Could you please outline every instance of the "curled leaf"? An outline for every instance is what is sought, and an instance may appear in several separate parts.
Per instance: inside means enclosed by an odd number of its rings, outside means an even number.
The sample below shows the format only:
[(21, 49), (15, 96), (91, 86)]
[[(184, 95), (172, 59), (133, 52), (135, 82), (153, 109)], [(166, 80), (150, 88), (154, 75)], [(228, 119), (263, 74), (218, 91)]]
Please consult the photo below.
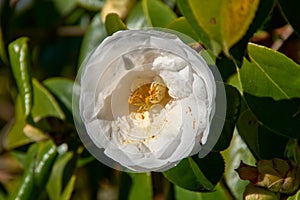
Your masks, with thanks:
[(24, 114), (27, 118), (31, 113), (31, 111), (33, 104), (32, 84), (30, 75), (29, 71), (30, 67), (30, 60), (28, 43), (29, 39), (26, 37), (22, 37), (10, 43), (10, 44), (8, 48), (9, 52), (9, 56), (13, 74), (20, 94), (20, 98), (22, 99), (22, 105)]
[(288, 161), (276, 158), (270, 160), (262, 160), (258, 161), (256, 167), (250, 166), (243, 163), (240, 166), (237, 170), (239, 174), (241, 179), (245, 180), (249, 180), (253, 185), (263, 187), (273, 192), (278, 192), (287, 194), (291, 194), (297, 191), (300, 185), (300, 167), (292, 161)]

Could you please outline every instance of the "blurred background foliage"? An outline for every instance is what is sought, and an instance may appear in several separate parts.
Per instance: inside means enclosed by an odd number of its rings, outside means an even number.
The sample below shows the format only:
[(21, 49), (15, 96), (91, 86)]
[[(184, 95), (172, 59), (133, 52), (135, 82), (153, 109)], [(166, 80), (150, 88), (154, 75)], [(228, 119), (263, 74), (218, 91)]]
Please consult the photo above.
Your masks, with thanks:
[[(297, 0), (176, 0), (18, 0), (0, 0), (0, 170), (0, 199), (48, 199), (52, 200), (75, 199), (85, 200), (94, 199), (154, 199), (158, 200), (163, 199), (242, 199), (248, 181), (241, 180), (235, 170), (239, 167), (241, 161), (254, 166), (258, 160), (270, 160), (276, 158), (288, 159), (300, 165), (300, 148), (299, 144), (300, 132), (300, 37), (300, 19)], [(116, 171), (105, 166), (96, 160), (86, 151), (77, 135), (73, 120), (72, 109), (72, 95), (75, 77), (81, 64), (93, 49), (106, 37), (119, 30), (144, 28), (157, 27), (172, 29), (187, 35), (197, 42), (185, 41), (198, 51), (203, 48), (212, 55), (220, 71), (226, 87), (227, 101), (227, 110), (226, 121), (221, 137), (211, 153), (200, 160), (196, 155), (183, 160), (178, 166), (164, 173), (150, 173), (138, 174)], [(281, 191), (270, 191), (255, 186), (253, 193), (259, 195), (252, 199), (300, 199), (300, 193), (297, 188), (293, 193), (285, 194)], [(298, 169), (291, 184), (299, 189), (300, 173)], [(79, 93), (75, 88), (75, 97)]]

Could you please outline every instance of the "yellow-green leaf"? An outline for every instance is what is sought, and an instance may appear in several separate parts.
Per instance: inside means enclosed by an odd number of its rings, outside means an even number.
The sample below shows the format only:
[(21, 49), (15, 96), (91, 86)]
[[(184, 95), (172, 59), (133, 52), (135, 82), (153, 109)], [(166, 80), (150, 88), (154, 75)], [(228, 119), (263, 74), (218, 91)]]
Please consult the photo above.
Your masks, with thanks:
[(131, 200), (140, 199), (149, 200), (153, 199), (152, 196), (152, 185), (151, 174), (149, 173), (139, 173), (141, 174), (133, 173), (128, 174), (130, 175), (132, 181), (132, 185), (130, 189), (128, 199)]
[[(72, 192), (73, 187), (70, 186), (75, 183), (71, 183), (75, 180), (75, 176), (68, 181), (69, 187), (67, 184), (65, 189), (64, 187), (63, 189), (63, 181), (64, 171), (67, 165), (71, 160), (73, 156), (73, 152), (67, 152), (63, 154), (62, 154), (57, 157), (53, 166), (49, 180), (46, 187), (49, 197), (50, 200), (63, 199), (62, 196), (67, 195), (70, 191), (69, 192), (70, 188)], [(63, 193), (67, 192), (66, 193), (66, 194)]]
[(113, 13), (111, 13), (106, 16), (105, 24), (106, 30), (108, 35), (111, 35), (116, 32), (122, 30), (126, 30), (127, 28), (126, 26), (117, 14)]
[[(34, 141), (39, 140), (46, 138), (42, 131), (31, 125), (27, 124), (26, 117), (23, 111), (22, 102), (20, 95), (17, 98), (15, 107), (16, 111), (16, 118), (11, 127), (9, 131), (6, 139), (4, 145), (6, 149), (12, 149), (29, 143)], [(57, 102), (47, 89), (37, 81), (38, 80), (33, 79), (34, 103), (32, 110), (32, 117), (36, 122), (43, 118), (48, 117), (55, 117), (63, 120), (66, 116), (59, 106)]]
[(36, 122), (43, 118), (48, 117), (55, 117), (61, 119), (65, 119), (65, 115), (59, 106), (56, 100), (55, 99), (47, 89), (40, 83), (37, 80), (33, 79), (33, 83), (34, 99), (34, 104), (32, 110), (32, 116), (34, 120)]
[(200, 37), (203, 42), (217, 54), (219, 53), (220, 47), (225, 53), (229, 54), (229, 49), (243, 37), (247, 31), (254, 17), (259, 4), (259, 0), (217, 0), (213, 1), (201, 0), (179, 0), (178, 3), (180, 9), (187, 19), (196, 30)]
[(145, 27), (163, 27), (167, 26), (170, 22), (177, 18), (176, 14), (166, 5), (160, 1), (158, 0), (142, 0), (135, 5), (128, 17), (126, 21), (127, 26), (131, 29), (137, 29)]
[(9, 57), (12, 70), (18, 89), (20, 96), (24, 114), (27, 118), (30, 116), (33, 104), (32, 83), (30, 73), (31, 57), (30, 59), (28, 41), (29, 43), (29, 38), (25, 37), (22, 37), (18, 39), (9, 44), (8, 51), (9, 49)]

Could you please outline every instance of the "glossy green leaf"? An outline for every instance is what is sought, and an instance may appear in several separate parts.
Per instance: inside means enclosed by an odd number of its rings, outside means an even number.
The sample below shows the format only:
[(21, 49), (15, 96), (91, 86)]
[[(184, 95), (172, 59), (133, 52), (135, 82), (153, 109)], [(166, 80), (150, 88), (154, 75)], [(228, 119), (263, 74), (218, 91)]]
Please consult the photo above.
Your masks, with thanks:
[(26, 124), (26, 120), (24, 119), (22, 120), (16, 120), (9, 131), (6, 139), (4, 143), (4, 148), (8, 150), (16, 148), (29, 143), (34, 141), (34, 140), (28, 137), (24, 134), (23, 129), (24, 128)]
[(57, 154), (56, 147), (54, 143), (50, 140), (47, 141), (33, 144), (27, 152), (26, 165), (22, 181), (20, 183), (19, 188), (17, 188), (15, 193), (9, 198), (13, 200), (17, 199), (24, 200), (34, 199), (38, 198), (41, 193), (44, 189), (50, 175), (50, 170)]
[(175, 186), (175, 199), (178, 200), (224, 200), (229, 199), (226, 194), (226, 193), (220, 185), (219, 183), (215, 188), (215, 190), (216, 191), (203, 193), (199, 192), (195, 192), (184, 189), (177, 186)]
[(94, 17), (85, 34), (83, 38), (83, 39), (80, 51), (79, 60), (78, 62), (80, 67), (83, 62), (90, 54), (103, 40), (107, 35), (105, 26), (101, 19), (101, 14), (99, 13), (94, 16)]
[(300, 200), (300, 190), (298, 190), (297, 193), (287, 198), (287, 200)]
[(236, 74), (236, 65), (232, 59), (228, 58), (229, 57), (222, 56), (217, 58), (216, 61), (215, 65), (217, 65), (219, 71), (222, 77), (222, 79), (224, 82), (228, 82), (228, 80), (232, 75)]
[(224, 126), (221, 134), (219, 139), (217, 143), (213, 149), (215, 151), (221, 151), (227, 149), (230, 144), (235, 127), (236, 122), (239, 114), (241, 103), (241, 98), (240, 94), (237, 89), (229, 85), (225, 84), (225, 88), (227, 100), (226, 115)]
[[(166, 26), (166, 28), (174, 30), (184, 34), (192, 38), (192, 40), (184, 40), (187, 38), (181, 38), (185, 43), (196, 42), (194, 41), (200, 42), (200, 39), (197, 34), (192, 27), (187, 21), (185, 17), (180, 17), (175, 19), (170, 23)], [(180, 35), (179, 36), (180, 38)]]
[(130, 175), (132, 182), (132, 184), (129, 193), (128, 199), (131, 200), (141, 199), (146, 200), (151, 200), (153, 199), (152, 195), (152, 185), (151, 174), (149, 173), (131, 173), (128, 175)]
[[(4, 144), (5, 149), (7, 149), (7, 150), (16, 148), (34, 141), (37, 141), (34, 139), (38, 138), (45, 139), (46, 135), (40, 131), (33, 133), (29, 131), (31, 130), (25, 130), (25, 127), (28, 126), (27, 121), (26, 123), (26, 118), (24, 115), (22, 108), (21, 98), (19, 97), (18, 96), (16, 101), (15, 108), (16, 111), (15, 116), (15, 120), (12, 125), (9, 131), (5, 141)], [(35, 137), (30, 137), (30, 136), (34, 136)]]
[(216, 185), (221, 179), (223, 175), (225, 167), (225, 163), (223, 158), (221, 154), (218, 152), (210, 152), (209, 154), (202, 158), (201, 159), (196, 155), (192, 157), (195, 162), (196, 162), (199, 168), (203, 173), (208, 180), (214, 185)]
[(138, 29), (142, 28), (149, 27), (148, 23), (147, 22), (145, 14), (143, 8), (141, 0), (140, 2), (137, 2), (129, 14), (126, 20), (126, 24), (129, 29)]
[(50, 175), (51, 169), (53, 165), (55, 159), (57, 155), (57, 150), (56, 146), (53, 141), (49, 140), (47, 141), (38, 143), (38, 148), (35, 156), (34, 165), (34, 183), (39, 189), (43, 190), (46, 185), (47, 182)]
[[(28, 124), (26, 121), (26, 117), (24, 114), (23, 110), (20, 96), (18, 96), (15, 107), (16, 109), (16, 119), (13, 123), (8, 134), (6, 139), (4, 145), (6, 149), (12, 149), (29, 143), (35, 141), (39, 141), (48, 137), (40, 130), (32, 125)], [(35, 121), (38, 121), (46, 117), (56, 117), (63, 120), (65, 116), (63, 112), (54, 98), (45, 87), (41, 85), (37, 80), (33, 79), (34, 103), (32, 110), (32, 116)]]
[(248, 49), (250, 58), (250, 62), (246, 59), (240, 71), (240, 76), (243, 89), (244, 92), (254, 95), (258, 97), (271, 97), (275, 100), (289, 99), (294, 98), (300, 97), (300, 66), (284, 55), (278, 52), (265, 47), (253, 44), (249, 44)]
[[(64, 153), (58, 156), (53, 166), (49, 180), (46, 187), (47, 188), (47, 192), (50, 200), (63, 199), (61, 196), (63, 196), (64, 190), (68, 190), (67, 191), (74, 189), (72, 187), (72, 178), (67, 182), (70, 184), (71, 184), (69, 187), (68, 184), (66, 188), (63, 188), (63, 177), (65, 168), (68, 163), (69, 163), (73, 156), (73, 153), (69, 152), (66, 153)], [(67, 196), (69, 195), (65, 194), (67, 198)], [(67, 188), (70, 187), (72, 188)]]
[(259, 2), (258, 9), (257, 9), (255, 17), (252, 22), (249, 28), (243, 38), (230, 49), (230, 53), (234, 58), (236, 62), (236, 63), (240, 68), (241, 64), (242, 66), (243, 58), (247, 52), (246, 49), (247, 49), (247, 45), (249, 41), (253, 36), (253, 34), (257, 32), (263, 25), (268, 18), (268, 17), (273, 9), (276, 2), (275, 0), (262, 0), (260, 1)]
[(108, 35), (111, 35), (116, 32), (122, 30), (126, 30), (127, 28), (126, 26), (117, 14), (113, 13), (111, 13), (106, 16), (105, 24), (106, 30), (106, 31)]
[(240, 82), (238, 74), (234, 74), (228, 78), (228, 84), (234, 87), (242, 94), (243, 91), (242, 88), (241, 82)]
[(230, 146), (226, 150), (222, 152), (223, 157), (224, 157), (226, 165), (224, 176), (226, 182), (231, 192), (235, 198), (236, 199), (243, 199), (243, 193), (248, 182), (241, 180), (235, 170), (239, 167), (241, 160), (245, 163), (246, 163), (250, 165), (255, 165), (256, 161), (247, 146), (242, 139), (236, 132), (233, 136)]
[(179, 0), (178, 5), (182, 13), (197, 32), (199, 36), (206, 46), (212, 49), (215, 54), (218, 54), (221, 49), (227, 54), (229, 54), (229, 49), (243, 37), (248, 29), (254, 18), (260, 0), (248, 0), (238, 1), (220, 0), (216, 1), (196, 0)]
[(237, 127), (239, 131), (239, 133), (246, 142), (248, 146), (256, 157), (259, 158), (259, 150), (258, 135), (258, 131), (259, 123), (256, 118), (250, 110), (245, 110), (241, 115), (237, 124)]
[(80, 92), (79, 86), (74, 89), (74, 81), (66, 78), (62, 78), (56, 77), (58, 78), (52, 78), (46, 79), (43, 83), (52, 94), (67, 108), (70, 113), (72, 113), (72, 96), (73, 94), (77, 96), (79, 96), (79, 92)]
[(163, 27), (167, 26), (170, 22), (177, 18), (176, 14), (165, 4), (158, 0), (141, 0), (143, 1), (137, 3), (130, 13), (126, 21), (127, 27), (130, 29), (138, 29), (144, 27)]
[(65, 119), (65, 115), (59, 106), (56, 100), (55, 99), (45, 87), (40, 83), (37, 80), (33, 79), (33, 83), (34, 99), (34, 104), (32, 110), (32, 116), (34, 120), (36, 122), (43, 118), (48, 117), (55, 117), (61, 119)]
[(300, 22), (299, 9), (299, 1), (295, 0), (280, 0), (278, 1), (283, 13), (286, 17), (289, 22), (298, 34), (300, 34), (300, 25), (299, 20)]
[(163, 173), (164, 176), (171, 182), (185, 189), (191, 190), (194, 191), (212, 191), (214, 188), (214, 184), (209, 181), (205, 175), (201, 170), (196, 162), (190, 157), (188, 157), (180, 162), (177, 166)]
[(23, 177), (15, 193), (11, 193), (11, 195), (9, 198), (9, 200), (14, 200), (16, 199), (25, 200), (29, 199), (28, 200), (37, 196), (37, 191), (35, 191), (34, 180), (34, 169), (35, 159), (34, 161), (38, 148), (38, 144), (36, 143), (37, 144), (33, 144), (29, 149), (27, 153), (25, 166), (26, 166), (25, 170), (24, 171)]
[(271, 159), (275, 157), (280, 158), (284, 158), (285, 156), (284, 154), (286, 145), (288, 141), (288, 138), (283, 137), (275, 133), (268, 129), (259, 122), (250, 110), (245, 110), (241, 115), (238, 121), (237, 126), (239, 133), (252, 151), (256, 156), (257, 158), (262, 159)]
[(177, 0), (177, 4), (181, 12), (189, 23), (193, 28), (197, 34), (200, 39), (207, 48), (211, 49), (214, 54), (217, 55), (221, 52), (221, 46), (215, 41), (211, 39), (210, 39), (209, 35), (205, 32), (201, 26), (199, 26), (194, 14), (191, 9), (190, 5), (188, 1), (181, 0)]
[(103, 0), (76, 0), (77, 4), (82, 7), (88, 10), (95, 11), (100, 11), (103, 6), (105, 1)]
[(300, 128), (300, 114), (299, 116), (300, 96), (300, 66), (282, 54), (267, 48), (258, 45), (250, 44), (248, 47), (249, 55), (251, 62), (245, 59), (242, 67), (239, 71), (239, 75), (242, 86), (243, 93), (248, 105), (259, 121), (263, 123), (267, 127), (279, 134), (294, 138), (300, 138), (298, 131)]
[(145, 14), (148, 25), (154, 27), (164, 27), (170, 23), (172, 21), (177, 18), (176, 14), (165, 4), (158, 0), (143, 0), (142, 3), (143, 10)]
[(33, 104), (32, 83), (30, 73), (30, 69), (31, 61), (29, 53), (29, 49), (28, 45), (29, 39), (25, 37), (22, 37), (18, 39), (9, 44), (8, 50), (9, 52), (9, 57), (12, 69), (13, 74), (16, 81), (21, 100), (24, 114), (26, 117), (30, 117), (31, 111)]

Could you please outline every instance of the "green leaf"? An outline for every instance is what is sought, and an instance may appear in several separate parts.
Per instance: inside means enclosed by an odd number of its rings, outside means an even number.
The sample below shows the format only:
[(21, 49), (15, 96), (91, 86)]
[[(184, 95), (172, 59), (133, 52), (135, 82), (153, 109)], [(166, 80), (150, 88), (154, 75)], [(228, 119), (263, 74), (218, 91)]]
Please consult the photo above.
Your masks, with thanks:
[(278, 52), (265, 47), (253, 44), (249, 44), (248, 49), (250, 58), (250, 62), (245, 59), (242, 67), (240, 71), (240, 76), (243, 89), (244, 92), (260, 97), (271, 97), (275, 100), (289, 99), (297, 97), (300, 98), (300, 66), (284, 55)]
[(108, 35), (111, 35), (116, 32), (122, 30), (127, 30), (127, 28), (126, 26), (117, 14), (113, 13), (111, 13), (106, 16), (105, 24), (106, 30), (106, 31)]
[(76, 178), (75, 174), (74, 176), (73, 174), (69, 181), (67, 185), (60, 198), (62, 200), (67, 200), (71, 199), (71, 196), (73, 192), (75, 184)]
[(191, 190), (194, 191), (211, 191), (214, 189), (214, 185), (206, 178), (204, 173), (201, 170), (195, 161), (190, 157), (188, 157), (180, 162), (177, 166), (163, 173), (164, 176), (171, 182), (185, 189)]
[(143, 9), (142, 2), (140, 1), (138, 2), (137, 2), (129, 14), (126, 20), (126, 24), (129, 29), (138, 29), (146, 27), (150, 27), (149, 26), (147, 23), (147, 22)]
[(46, 79), (43, 83), (52, 94), (67, 108), (70, 113), (72, 113), (72, 95), (79, 96), (80, 91), (79, 86), (74, 88), (74, 81), (66, 78), (62, 78), (56, 77), (58, 78), (52, 78)]
[(226, 194), (222, 187), (221, 187), (219, 183), (215, 188), (215, 191), (206, 193), (196, 192), (191, 191), (175, 186), (175, 199), (178, 200), (217, 200), (222, 200), (229, 199)]
[(42, 85), (35, 79), (32, 80), (33, 83), (34, 97), (34, 104), (32, 110), (32, 116), (35, 122), (36, 122), (43, 118), (48, 117), (55, 117), (64, 120), (65, 116), (63, 112), (59, 106), (57, 102), (47, 89)]
[(158, 0), (143, 0), (142, 3), (143, 10), (145, 14), (148, 25), (154, 27), (164, 27), (170, 23), (172, 21), (177, 18), (176, 14), (165, 4)]
[(211, 152), (203, 158), (199, 159), (198, 155), (196, 155), (192, 157), (193, 159), (197, 164), (199, 168), (203, 173), (208, 180), (214, 185), (215, 185), (219, 182), (222, 177), (224, 172), (225, 166), (224, 160), (222, 156), (219, 152)]
[(34, 161), (38, 148), (38, 143), (31, 145), (27, 153), (26, 158), (26, 162), (24, 166), (26, 166), (25, 170), (24, 171), (23, 177), (15, 193), (11, 193), (10, 198), (8, 199), (13, 200), (17, 199), (24, 200), (28, 200), (35, 197), (37, 193), (34, 192), (38, 192), (33, 190), (35, 189), (34, 182), (34, 169), (35, 159)]
[(290, 139), (287, 144), (286, 146), (285, 153), (286, 157), (290, 160), (292, 160), (299, 165), (300, 165), (300, 146), (297, 139)]
[(236, 74), (236, 65), (233, 60), (227, 57), (223, 56), (216, 59), (216, 61), (215, 66), (216, 64), (221, 75), (224, 82), (228, 82), (229, 79), (232, 75)]
[(158, 0), (141, 0), (143, 1), (137, 3), (132, 10), (129, 15), (126, 21), (127, 27), (130, 29), (138, 29), (144, 27), (163, 27), (167, 26), (170, 22), (177, 18), (176, 14), (165, 4)]
[(23, 178), (20, 184), (15, 193), (9, 198), (13, 200), (17, 199), (24, 200), (34, 199), (38, 198), (41, 193), (44, 189), (50, 175), (50, 170), (57, 154), (56, 147), (54, 143), (50, 140), (47, 141), (33, 144), (29, 149), (27, 153), (26, 163), (26, 167), (24, 173)]
[(41, 190), (43, 190), (46, 185), (47, 182), (50, 175), (50, 172), (57, 154), (57, 149), (53, 141), (49, 140), (47, 141), (38, 143), (38, 147), (35, 158), (34, 162), (34, 184)]
[(18, 114), (21, 109), (21, 105), (20, 101), (22, 100), (17, 100), (15, 108), (16, 108), (16, 119), (13, 123), (12, 126), (9, 131), (6, 139), (4, 142), (4, 148), (8, 150), (13, 149), (20, 146), (27, 144), (33, 141), (33, 140), (25, 135), (23, 130), (26, 125), (26, 121), (24, 118), (20, 118), (20, 116), (24, 116), (22, 114)]
[(54, 5), (57, 10), (61, 15), (65, 15), (69, 13), (71, 11), (76, 7), (76, 1), (74, 0), (63, 0), (65, 1), (57, 0), (53, 0)]
[(300, 66), (282, 54), (262, 46), (252, 44), (248, 45), (249, 55), (251, 62), (245, 59), (241, 69), (238, 71), (242, 87), (243, 93), (248, 105), (251, 110), (262, 124), (277, 133), (292, 138), (300, 138), (298, 131), (300, 128), (300, 114), (299, 116), (300, 96)]
[(241, 160), (246, 163), (250, 165), (255, 165), (256, 161), (255, 159), (242, 139), (236, 132), (233, 136), (230, 146), (226, 150), (222, 152), (222, 154), (225, 160), (226, 166), (224, 176), (226, 182), (230, 190), (236, 199), (243, 199), (243, 193), (248, 182), (241, 180), (235, 170), (239, 167)]
[(239, 133), (252, 151), (256, 156), (257, 158), (262, 159), (271, 159), (275, 157), (280, 158), (284, 158), (285, 156), (284, 154), (286, 145), (288, 141), (288, 138), (283, 137), (273, 132), (260, 123), (253, 114), (250, 110), (245, 110), (241, 115), (238, 121), (237, 126)]
[(219, 0), (215, 1), (197, 0), (178, 0), (178, 5), (181, 11), (186, 18), (199, 35), (199, 36), (206, 46), (212, 49), (215, 54), (218, 54), (221, 49), (228, 55), (230, 47), (237, 43), (246, 33), (255, 15), (259, 2), (259, 0), (245, 0), (241, 1)]
[(249, 43), (250, 38), (252, 38), (254, 33), (256, 33), (263, 25), (268, 18), (268, 17), (273, 9), (276, 1), (274, 0), (260, 0), (259, 3), (257, 11), (255, 17), (252, 22), (252, 23), (243, 38), (230, 49), (231, 56), (232, 55), (235, 59), (236, 63), (240, 68), (241, 64), (242, 66), (243, 58), (247, 52), (246, 52), (248, 41)]
[(283, 13), (289, 22), (298, 34), (300, 34), (300, 27), (299, 20), (300, 22), (299, 9), (299, 2), (296, 0), (280, 0), (278, 1), (281, 9), (282, 9)]
[(236, 74), (238, 73), (234, 74), (228, 78), (228, 84), (234, 87), (241, 93), (243, 92), (241, 82), (240, 82), (238, 74)]
[[(192, 27), (187, 21), (185, 17), (179, 17), (181, 18), (177, 18), (170, 22), (166, 27), (166, 28), (174, 30), (184, 34), (192, 38), (194, 40), (184, 40), (187, 38), (181, 38), (185, 43), (189, 43), (197, 41), (198, 43), (200, 40), (200, 39), (197, 34)], [(180, 38), (180, 35), (179, 36)]]
[(225, 88), (227, 99), (226, 98), (227, 103), (226, 112), (226, 116), (224, 126), (221, 134), (216, 145), (214, 146), (213, 150), (216, 151), (222, 151), (226, 149), (230, 144), (235, 127), (236, 122), (239, 114), (241, 103), (241, 98), (240, 94), (237, 89), (229, 85), (225, 84)]
[[(66, 192), (66, 198), (68, 192), (69, 194), (69, 190), (73, 191), (73, 188), (71, 187), (73, 183), (72, 182), (75, 177), (70, 179), (68, 182), (69, 186), (67, 184), (66, 188), (63, 188), (63, 177), (66, 165), (69, 163), (73, 156), (73, 153), (69, 152), (67, 152), (60, 155), (58, 156), (53, 166), (49, 180), (46, 187), (47, 188), (47, 192), (50, 200), (63, 199), (62, 197), (64, 192)], [(67, 188), (70, 187), (72, 188)]]
[(30, 71), (31, 59), (30, 59), (28, 43), (29, 39), (25, 37), (22, 37), (18, 39), (9, 44), (8, 50), (9, 52), (9, 56), (13, 74), (16, 81), (21, 100), (24, 114), (26, 118), (30, 116), (33, 104), (32, 83), (32, 81), (30, 75)]
[(131, 200), (141, 199), (146, 200), (151, 200), (153, 199), (152, 195), (152, 185), (151, 174), (149, 173), (127, 173), (130, 175), (132, 182), (132, 184), (129, 193), (128, 199)]
[(98, 11), (102, 9), (100, 8), (102, 8), (104, 4), (104, 0), (76, 0), (77, 4), (82, 7), (88, 10), (94, 11)]
[[(21, 104), (21, 99), (18, 95), (15, 106), (16, 113), (15, 114), (15, 120), (12, 125), (5, 140), (4, 145), (5, 149), (9, 150), (18, 147), (22, 146), (31, 142), (36, 141), (35, 139), (39, 138), (40, 139), (45, 139), (46, 135), (40, 131), (35, 132), (33, 133), (30, 129), (29, 131), (27, 126), (32, 126), (27, 124), (26, 119), (23, 112)], [(30, 137), (33, 136), (35, 137)]]
[(5, 193), (1, 190), (0, 191), (0, 200), (5, 200), (6, 198), (6, 197)]
[[(26, 116), (24, 114), (20, 95), (18, 95), (15, 106), (16, 114), (16, 118), (11, 127), (8, 134), (6, 139), (4, 145), (6, 149), (12, 149), (29, 143), (35, 141), (39, 141), (48, 137), (40, 130), (32, 125), (28, 124), (26, 120)], [(37, 80), (34, 79), (32, 80), (33, 84), (34, 104), (32, 110), (32, 117), (36, 122), (46, 117), (56, 117), (63, 120), (65, 116), (63, 112), (54, 98), (45, 87), (41, 85)]]
[(300, 190), (298, 190), (298, 192), (292, 196), (288, 197), (287, 200), (300, 200)]
[(81, 48), (80, 50), (79, 61), (78, 60), (79, 66), (83, 63), (83, 62), (90, 54), (104, 39), (107, 35), (105, 26), (101, 19), (101, 14), (99, 13), (94, 16), (94, 17), (85, 34), (83, 38)]

